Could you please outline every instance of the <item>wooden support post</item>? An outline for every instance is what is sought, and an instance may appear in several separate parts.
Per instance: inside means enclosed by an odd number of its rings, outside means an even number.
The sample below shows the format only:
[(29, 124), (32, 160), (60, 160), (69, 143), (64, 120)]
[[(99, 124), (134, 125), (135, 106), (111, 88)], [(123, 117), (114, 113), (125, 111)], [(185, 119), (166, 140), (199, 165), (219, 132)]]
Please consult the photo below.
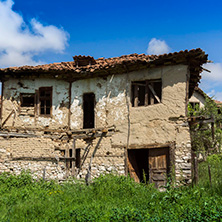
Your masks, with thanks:
[(194, 181), (193, 181), (196, 186), (198, 183), (198, 160), (196, 156), (194, 158)]
[(75, 176), (76, 174), (75, 170), (76, 166), (75, 164), (76, 156), (76, 140), (74, 137), (73, 141), (72, 154), (74, 158), (72, 161), (72, 176)]
[(134, 107), (137, 107), (138, 105), (139, 100), (138, 99), (138, 85), (134, 85)]
[(150, 93), (150, 104), (153, 105), (154, 103), (154, 94), (152, 90), (153, 88), (153, 83), (152, 82), (148, 84), (150, 85), (148, 85), (150, 90), (152, 93)]
[(212, 189), (212, 185), (211, 172), (211, 168), (209, 164), (208, 165), (208, 170), (209, 178), (210, 186)]
[(144, 105), (147, 106), (148, 106), (149, 94), (149, 90), (148, 81), (146, 81), (145, 92), (145, 101)]
[(102, 140), (104, 135), (106, 134), (104, 133), (103, 133), (100, 138), (97, 144), (96, 145), (91, 157), (87, 173), (85, 179), (87, 185), (89, 185), (89, 183), (91, 180), (91, 168), (93, 159), (100, 144)]

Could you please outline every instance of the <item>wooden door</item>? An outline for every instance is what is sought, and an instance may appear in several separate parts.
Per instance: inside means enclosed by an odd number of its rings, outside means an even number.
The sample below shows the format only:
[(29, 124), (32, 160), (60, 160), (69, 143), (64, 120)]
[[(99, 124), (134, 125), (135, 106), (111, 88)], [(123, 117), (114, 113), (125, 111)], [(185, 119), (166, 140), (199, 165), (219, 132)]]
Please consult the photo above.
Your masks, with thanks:
[(140, 182), (139, 175), (139, 171), (138, 166), (135, 155), (129, 155), (129, 152), (128, 155), (127, 162), (128, 166), (128, 170), (131, 178), (133, 178), (135, 182), (139, 183)]
[(167, 175), (169, 172), (169, 148), (156, 148), (154, 149), (149, 149), (149, 181), (150, 183), (154, 183), (157, 188), (160, 188), (161, 186), (165, 186), (167, 182)]

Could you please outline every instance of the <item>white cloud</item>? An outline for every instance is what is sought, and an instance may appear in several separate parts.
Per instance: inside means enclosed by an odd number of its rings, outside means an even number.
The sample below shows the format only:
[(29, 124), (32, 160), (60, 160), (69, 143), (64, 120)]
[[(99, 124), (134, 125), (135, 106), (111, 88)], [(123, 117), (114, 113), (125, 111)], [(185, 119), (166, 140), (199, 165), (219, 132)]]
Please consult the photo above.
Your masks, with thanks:
[(169, 53), (170, 52), (170, 48), (166, 43), (164, 40), (159, 40), (155, 38), (151, 39), (151, 40), (148, 45), (147, 53), (150, 54), (158, 55), (166, 53)]
[(204, 64), (203, 67), (212, 72), (209, 72), (203, 71), (200, 86), (209, 96), (214, 96), (214, 99), (221, 101), (222, 101), (222, 86), (221, 88), (222, 82), (222, 64), (220, 63), (206, 63), (208, 64)]
[(213, 82), (216, 84), (222, 84), (222, 64), (220, 63), (207, 63), (206, 65), (205, 63), (203, 67), (210, 71), (211, 71), (211, 73), (204, 71), (202, 75), (204, 80), (208, 81)]
[(14, 3), (12, 0), (8, 0), (4, 1), (0, 0), (0, 32), (1, 30), (0, 39), (0, 67), (14, 66), (29, 65), (34, 65), (40, 62), (33, 59), (33, 57), (38, 54), (45, 51), (50, 50), (60, 53), (64, 50), (66, 45), (67, 45), (68, 35), (62, 28), (58, 28), (52, 25), (45, 26), (43, 25), (35, 19), (31, 19), (30, 24), (25, 23), (22, 16), (17, 13), (18, 12), (13, 11), (12, 7)]

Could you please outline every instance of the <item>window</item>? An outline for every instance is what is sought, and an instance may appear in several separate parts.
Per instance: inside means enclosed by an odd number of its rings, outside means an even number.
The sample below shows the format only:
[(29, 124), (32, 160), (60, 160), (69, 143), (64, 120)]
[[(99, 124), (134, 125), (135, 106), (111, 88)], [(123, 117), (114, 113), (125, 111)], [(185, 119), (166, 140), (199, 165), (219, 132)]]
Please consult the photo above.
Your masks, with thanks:
[(35, 94), (33, 93), (21, 93), (20, 95), (21, 107), (34, 107), (35, 101)]
[(76, 167), (79, 168), (80, 168), (81, 164), (80, 150), (82, 149), (78, 148), (76, 150)]
[(197, 111), (198, 110), (199, 110), (200, 103), (198, 102), (190, 102), (190, 104), (193, 110)]
[(145, 106), (159, 103), (161, 102), (162, 92), (162, 84), (161, 80), (150, 80), (152, 81), (147, 80), (145, 81), (136, 81), (132, 82), (131, 95), (131, 102), (133, 107), (141, 106)]
[(83, 95), (83, 127), (84, 129), (93, 128), (95, 127), (94, 114), (95, 98), (95, 94), (93, 93), (87, 93)]
[(52, 102), (52, 87), (42, 87), (40, 88), (39, 89), (39, 97), (40, 111), (40, 115), (49, 115), (51, 114)]

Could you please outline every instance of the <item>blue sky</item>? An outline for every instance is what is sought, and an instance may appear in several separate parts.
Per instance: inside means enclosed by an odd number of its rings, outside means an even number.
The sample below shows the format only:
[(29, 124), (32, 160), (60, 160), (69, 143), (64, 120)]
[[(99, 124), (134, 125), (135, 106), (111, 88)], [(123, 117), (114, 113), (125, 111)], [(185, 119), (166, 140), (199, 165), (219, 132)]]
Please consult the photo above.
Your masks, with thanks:
[(154, 53), (158, 54), (196, 48), (201, 48), (205, 50), (213, 64), (208, 64), (204, 67), (211, 70), (212, 74), (204, 73), (200, 87), (210, 95), (215, 95), (218, 100), (222, 100), (222, 28), (222, 1), (188, 1), (149, 1), (101, 0), (87, 0), (83, 1), (67, 0), (60, 1), (44, 0), (31, 0), (27, 1), (23, 0), (8, 0), (4, 1), (0, 0), (0, 67), (15, 66), (29, 64), (33, 65), (46, 63), (66, 61), (71, 61), (73, 55), (90, 55), (96, 58), (103, 57), (110, 57), (119, 56), (132, 53)]

